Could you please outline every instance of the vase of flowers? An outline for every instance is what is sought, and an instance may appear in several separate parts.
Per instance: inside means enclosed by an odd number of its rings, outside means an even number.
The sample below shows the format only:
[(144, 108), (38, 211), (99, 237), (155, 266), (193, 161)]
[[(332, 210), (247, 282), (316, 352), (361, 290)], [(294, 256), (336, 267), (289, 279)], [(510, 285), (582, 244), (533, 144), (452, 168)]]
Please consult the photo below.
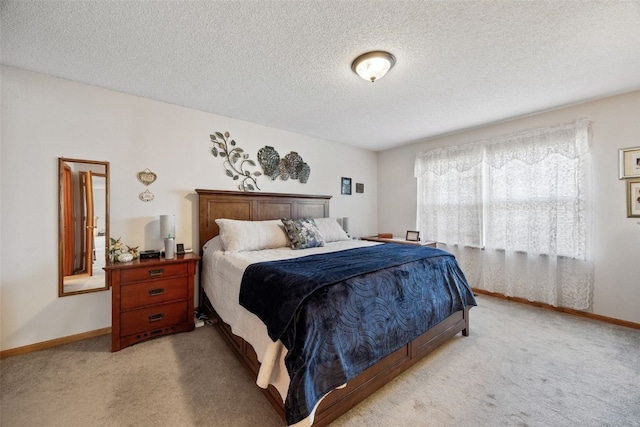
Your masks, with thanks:
[(123, 246), (121, 242), (121, 238), (116, 239), (112, 238), (110, 238), (110, 244), (108, 252), (109, 260), (109, 261), (113, 262), (117, 262)]

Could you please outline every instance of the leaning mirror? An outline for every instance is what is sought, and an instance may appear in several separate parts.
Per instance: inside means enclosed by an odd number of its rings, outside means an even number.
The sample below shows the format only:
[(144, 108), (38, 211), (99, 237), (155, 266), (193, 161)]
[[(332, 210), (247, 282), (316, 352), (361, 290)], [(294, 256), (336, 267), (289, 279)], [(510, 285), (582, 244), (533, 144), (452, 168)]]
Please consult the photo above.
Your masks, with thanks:
[(104, 270), (109, 242), (109, 162), (63, 158), (59, 158), (59, 297), (108, 289)]

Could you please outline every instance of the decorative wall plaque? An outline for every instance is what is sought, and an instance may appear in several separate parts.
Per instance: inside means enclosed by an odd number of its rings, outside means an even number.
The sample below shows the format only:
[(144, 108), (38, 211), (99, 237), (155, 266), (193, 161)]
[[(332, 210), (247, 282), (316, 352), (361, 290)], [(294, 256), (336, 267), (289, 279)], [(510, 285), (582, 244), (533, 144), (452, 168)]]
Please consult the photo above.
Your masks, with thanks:
[(157, 179), (157, 175), (153, 172), (147, 168), (144, 171), (138, 172), (137, 176), (138, 180), (146, 186), (150, 185), (151, 184)]
[(148, 190), (145, 190), (145, 191), (139, 194), (139, 199), (144, 202), (149, 202), (153, 200), (154, 200), (155, 195)]

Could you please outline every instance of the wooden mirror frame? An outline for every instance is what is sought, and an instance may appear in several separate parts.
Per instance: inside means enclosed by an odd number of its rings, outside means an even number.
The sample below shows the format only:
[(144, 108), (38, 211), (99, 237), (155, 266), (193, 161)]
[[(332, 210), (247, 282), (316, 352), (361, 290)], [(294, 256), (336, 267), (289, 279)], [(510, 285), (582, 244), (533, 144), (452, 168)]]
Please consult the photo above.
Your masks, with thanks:
[[(58, 191), (58, 202), (59, 268), (58, 293), (59, 297), (107, 290), (108, 286), (105, 274), (101, 267), (105, 264), (98, 257), (104, 257), (105, 263), (108, 256), (109, 238), (109, 162), (67, 158), (60, 157), (58, 161), (59, 182)], [(105, 176), (104, 225), (104, 233), (96, 234), (95, 214), (92, 203), (85, 205), (85, 201), (93, 198), (93, 184), (89, 187), (83, 186), (83, 179), (86, 183), (87, 176), (93, 183), (93, 176)], [(71, 280), (79, 282), (76, 290), (65, 290), (65, 283), (69, 288)], [(83, 254), (80, 261), (76, 261), (74, 256), (77, 251)], [(72, 205), (77, 199), (81, 199), (82, 207)], [(99, 247), (95, 247), (95, 237), (104, 237), (104, 239), (97, 239)], [(65, 216), (65, 212), (74, 211), (74, 216)], [(94, 271), (93, 264), (95, 259), (99, 261)], [(81, 234), (78, 244), (74, 236)], [(75, 172), (79, 173), (76, 177), (72, 176)], [(78, 225), (78, 216), (82, 222)], [(98, 225), (100, 222), (100, 215), (98, 215)], [(73, 230), (66, 233), (67, 228)], [(103, 277), (101, 282), (98, 277)]]

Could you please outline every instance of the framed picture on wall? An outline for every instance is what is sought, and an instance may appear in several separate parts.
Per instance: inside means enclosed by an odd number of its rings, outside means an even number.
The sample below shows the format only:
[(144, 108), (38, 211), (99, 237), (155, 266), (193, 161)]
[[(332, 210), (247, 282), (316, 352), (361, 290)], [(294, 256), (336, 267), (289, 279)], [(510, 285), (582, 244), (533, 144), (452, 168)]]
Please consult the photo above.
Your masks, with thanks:
[(619, 149), (619, 179), (637, 178), (636, 177), (640, 178), (640, 147), (633, 147), (635, 148)]
[(342, 177), (341, 180), (341, 194), (346, 195), (351, 195), (352, 193), (352, 182), (351, 178)]
[(629, 180), (627, 183), (627, 217), (632, 218), (640, 218), (640, 180)]

